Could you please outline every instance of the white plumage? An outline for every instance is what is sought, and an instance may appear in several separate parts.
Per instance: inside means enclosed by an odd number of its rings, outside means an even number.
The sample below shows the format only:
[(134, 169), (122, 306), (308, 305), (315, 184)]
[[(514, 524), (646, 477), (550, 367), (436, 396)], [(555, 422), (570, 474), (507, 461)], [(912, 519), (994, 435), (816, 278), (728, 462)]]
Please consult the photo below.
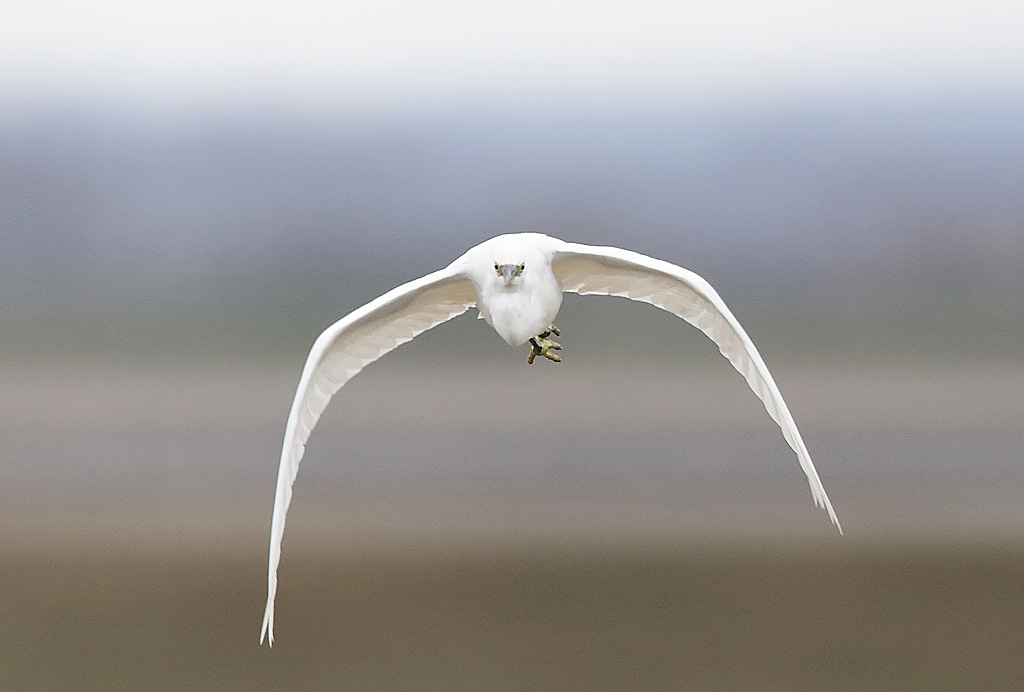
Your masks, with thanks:
[(667, 262), (622, 249), (568, 243), (539, 233), (501, 235), (475, 246), (441, 270), (402, 285), (359, 308), (325, 330), (314, 343), (303, 370), (286, 425), (272, 520), (268, 572), (268, 595), (260, 639), (273, 644), (274, 604), (282, 539), (292, 488), (307, 440), (332, 396), (365, 366), (419, 334), (476, 306), (481, 316), (511, 345), (522, 345), (548, 328), (558, 312), (563, 292), (621, 296), (651, 304), (679, 316), (705, 333), (745, 378), (796, 453), (816, 504), (824, 508), (835, 525), (840, 525), (790, 413), (768, 369), (749, 337), (715, 290), (699, 275)]

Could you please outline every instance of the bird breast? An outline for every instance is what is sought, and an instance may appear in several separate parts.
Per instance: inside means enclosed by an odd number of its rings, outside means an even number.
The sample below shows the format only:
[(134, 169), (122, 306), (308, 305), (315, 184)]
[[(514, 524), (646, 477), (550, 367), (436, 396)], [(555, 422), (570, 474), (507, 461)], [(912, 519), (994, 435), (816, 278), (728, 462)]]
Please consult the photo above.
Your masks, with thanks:
[(520, 345), (526, 343), (529, 339), (546, 330), (554, 320), (561, 303), (562, 293), (552, 274), (549, 281), (540, 280), (535, 276), (534, 281), (524, 280), (509, 288), (494, 284), (486, 296), (480, 295), (479, 305), (482, 315), (505, 341), (511, 345)]

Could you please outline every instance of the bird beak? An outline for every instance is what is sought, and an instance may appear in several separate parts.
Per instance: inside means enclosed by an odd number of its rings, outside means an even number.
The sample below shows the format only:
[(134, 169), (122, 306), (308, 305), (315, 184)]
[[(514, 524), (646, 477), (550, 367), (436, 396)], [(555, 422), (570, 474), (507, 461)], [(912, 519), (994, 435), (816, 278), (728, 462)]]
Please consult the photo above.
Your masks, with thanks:
[(500, 267), (500, 273), (506, 285), (509, 285), (516, 278), (520, 275), (520, 270), (518, 265), (512, 264), (502, 264)]

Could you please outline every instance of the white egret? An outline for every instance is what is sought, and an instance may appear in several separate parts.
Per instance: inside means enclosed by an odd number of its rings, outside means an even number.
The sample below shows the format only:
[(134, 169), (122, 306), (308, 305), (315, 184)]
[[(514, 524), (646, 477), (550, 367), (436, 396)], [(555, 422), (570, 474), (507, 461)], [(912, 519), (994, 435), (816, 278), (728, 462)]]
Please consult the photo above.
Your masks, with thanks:
[(366, 365), (425, 331), (459, 315), (474, 306), (503, 339), (511, 345), (530, 344), (529, 363), (538, 355), (557, 361), (558, 344), (549, 339), (564, 292), (621, 296), (655, 305), (678, 316), (703, 331), (738, 370), (781, 429), (808, 480), (815, 504), (825, 509), (836, 527), (840, 525), (793, 419), (765, 363), (747, 334), (714, 289), (700, 276), (679, 266), (623, 249), (568, 243), (536, 232), (497, 236), (472, 248), (443, 269), (397, 287), (351, 313), (325, 330), (316, 340), (307, 359), (287, 421), (277, 482), (271, 529), (268, 572), (268, 593), (260, 640), (266, 636), (273, 645), (274, 605), (282, 538), (293, 485), (306, 442), (331, 397)]

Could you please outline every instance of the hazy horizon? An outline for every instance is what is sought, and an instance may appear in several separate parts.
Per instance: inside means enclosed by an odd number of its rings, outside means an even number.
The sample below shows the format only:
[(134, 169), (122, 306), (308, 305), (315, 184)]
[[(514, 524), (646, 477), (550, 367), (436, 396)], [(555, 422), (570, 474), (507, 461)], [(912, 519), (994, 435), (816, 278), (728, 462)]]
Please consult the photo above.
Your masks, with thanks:
[(501, 232), (536, 229), (579, 242), (625, 246), (680, 263), (706, 276), (732, 304), (750, 311), (855, 319), (942, 312), (1005, 331), (1019, 312), (1024, 241), (1020, 226), (1024, 180), (1024, 100), (1010, 93), (976, 100), (948, 97), (912, 105), (882, 99), (659, 110), (633, 109), (515, 108), (350, 121), (275, 113), (219, 111), (134, 114), (77, 106), (29, 109), (0, 123), (0, 224), (4, 271), (0, 279), (0, 312), (15, 320), (94, 322), (111, 316), (219, 312), (224, 305), (252, 314), (310, 313), (315, 323), (340, 315), (388, 288), (444, 265), (472, 244)]

